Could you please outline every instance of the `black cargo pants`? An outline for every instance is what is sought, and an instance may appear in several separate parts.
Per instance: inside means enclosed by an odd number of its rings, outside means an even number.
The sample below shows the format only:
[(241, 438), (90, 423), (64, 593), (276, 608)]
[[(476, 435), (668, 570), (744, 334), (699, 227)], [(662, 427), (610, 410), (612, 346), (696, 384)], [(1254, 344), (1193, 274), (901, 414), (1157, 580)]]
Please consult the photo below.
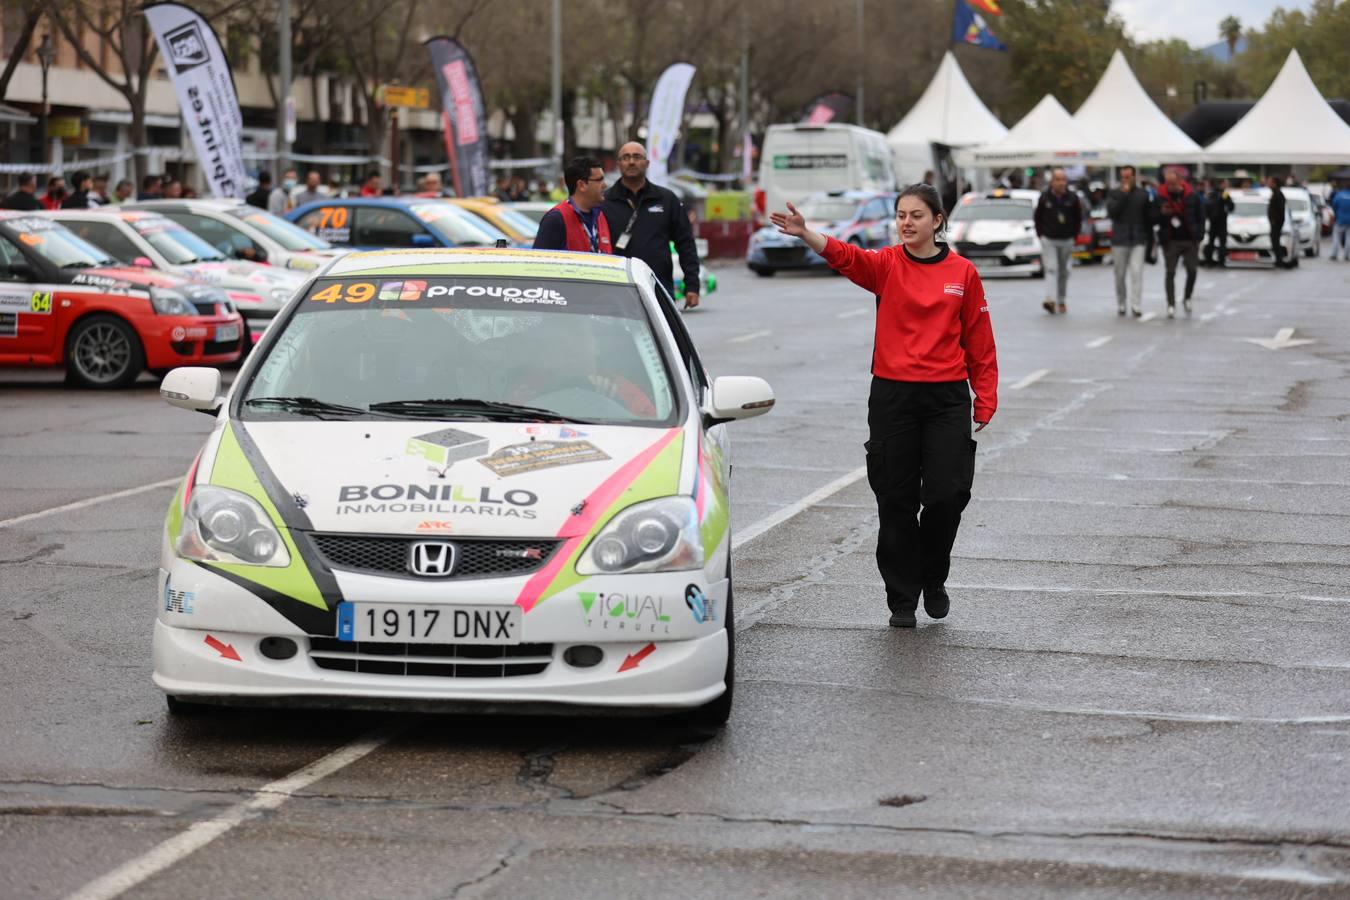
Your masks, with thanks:
[(874, 376), (869, 399), (869, 439), (865, 445), (868, 481), (877, 499), (880, 523), (876, 557), (892, 613), (914, 613), (924, 586), (944, 586), (950, 567), (950, 555), (963, 511), (971, 498), (976, 444), (971, 438), (971, 400), (967, 381), (929, 383), (892, 381)]

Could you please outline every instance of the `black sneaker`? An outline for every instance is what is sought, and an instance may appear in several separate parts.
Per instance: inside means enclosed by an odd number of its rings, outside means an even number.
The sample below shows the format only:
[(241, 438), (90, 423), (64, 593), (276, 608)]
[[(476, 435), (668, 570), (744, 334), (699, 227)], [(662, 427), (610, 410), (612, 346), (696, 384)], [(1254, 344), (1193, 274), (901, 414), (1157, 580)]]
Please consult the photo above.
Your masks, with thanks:
[(890, 627), (905, 628), (916, 628), (916, 617), (914, 613), (897, 613), (890, 616), (889, 623)]
[(923, 594), (924, 610), (932, 619), (941, 619), (947, 616), (950, 608), (950, 600), (944, 586), (925, 587)]

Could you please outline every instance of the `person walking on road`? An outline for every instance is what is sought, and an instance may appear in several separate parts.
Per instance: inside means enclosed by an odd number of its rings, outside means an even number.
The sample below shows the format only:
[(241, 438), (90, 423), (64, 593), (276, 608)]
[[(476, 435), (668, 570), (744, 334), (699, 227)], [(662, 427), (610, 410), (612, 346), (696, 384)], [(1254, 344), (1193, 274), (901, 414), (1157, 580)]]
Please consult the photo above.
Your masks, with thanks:
[(1175, 318), (1175, 276), (1179, 259), (1184, 262), (1186, 273), (1183, 298), (1184, 311), (1189, 315), (1192, 310), (1192, 295), (1196, 280), (1199, 242), (1204, 232), (1204, 212), (1200, 198), (1174, 168), (1166, 171), (1163, 187), (1158, 196), (1156, 217), (1165, 261), (1165, 283), (1168, 318)]
[(1227, 218), (1235, 210), (1235, 204), (1228, 192), (1227, 180), (1206, 180), (1207, 189), (1204, 199), (1204, 205), (1207, 222), (1207, 238), (1204, 249), (1203, 262), (1206, 267), (1214, 264), (1216, 259), (1219, 267), (1226, 266)]
[(245, 200), (246, 204), (265, 210), (268, 208), (268, 204), (272, 190), (272, 178), (270, 172), (263, 170), (258, 173), (258, 188), (246, 196)]
[(1272, 175), (1268, 179), (1267, 185), (1270, 191), (1270, 197), (1267, 209), (1270, 237), (1275, 269), (1292, 267), (1285, 259), (1285, 250), (1283, 236), (1287, 211), (1287, 202), (1278, 178)]
[(267, 210), (275, 216), (283, 216), (295, 207), (290, 196), (297, 184), (297, 172), (293, 169), (287, 169), (283, 174), (281, 184), (274, 188), (268, 197)]
[(542, 216), (533, 245), (533, 249), (567, 250), (609, 254), (613, 253), (610, 230), (602, 209), (604, 197), (604, 172), (598, 159), (582, 155), (571, 160), (564, 169), (564, 176), (572, 194)]
[(620, 147), (618, 159), (621, 178), (605, 193), (603, 210), (612, 232), (615, 254), (643, 260), (651, 269), (670, 298), (675, 298), (671, 249), (672, 242), (679, 258), (684, 284), (685, 309), (698, 306), (700, 297), (700, 262), (691, 224), (681, 201), (673, 191), (650, 182), (646, 178), (649, 162), (644, 147), (635, 141)]
[(1050, 314), (1067, 314), (1066, 296), (1074, 243), (1082, 227), (1082, 206), (1077, 194), (1069, 189), (1067, 176), (1062, 168), (1055, 168), (1052, 173), (1050, 187), (1041, 195), (1034, 213), (1035, 232), (1040, 236), (1043, 248), (1042, 255), (1047, 295), (1042, 307)]
[(880, 523), (876, 559), (885, 586), (892, 627), (914, 628), (920, 595), (928, 615), (936, 620), (947, 616), (950, 604), (945, 584), (950, 570), (950, 555), (963, 511), (971, 497), (977, 444), (971, 438), (972, 390), (974, 431), (983, 430), (996, 412), (998, 375), (995, 343), (982, 284), (974, 265), (937, 240), (947, 222), (939, 196), (933, 187), (917, 183), (902, 191), (896, 201), (896, 222), (902, 244), (878, 250), (866, 250), (811, 230), (795, 206), (771, 214), (772, 223), (783, 233), (800, 239), (837, 271), (878, 298), (868, 415), (869, 439), (865, 445), (868, 482), (877, 499)]
[(1334, 215), (1334, 223), (1330, 259), (1335, 260), (1343, 258), (1350, 261), (1350, 184), (1342, 182), (1330, 199), (1329, 203)]
[(1112, 255), (1118, 315), (1126, 316), (1127, 280), (1129, 289), (1130, 309), (1134, 317), (1142, 317), (1142, 298), (1143, 268), (1146, 250), (1150, 240), (1152, 216), (1151, 203), (1147, 191), (1136, 183), (1136, 172), (1133, 166), (1121, 166), (1119, 187), (1107, 196), (1107, 213), (1112, 222)]
[(32, 173), (23, 173), (18, 176), (16, 190), (5, 197), (0, 203), (0, 209), (26, 211), (36, 211), (44, 209), (43, 205), (36, 196), (36, 176)]

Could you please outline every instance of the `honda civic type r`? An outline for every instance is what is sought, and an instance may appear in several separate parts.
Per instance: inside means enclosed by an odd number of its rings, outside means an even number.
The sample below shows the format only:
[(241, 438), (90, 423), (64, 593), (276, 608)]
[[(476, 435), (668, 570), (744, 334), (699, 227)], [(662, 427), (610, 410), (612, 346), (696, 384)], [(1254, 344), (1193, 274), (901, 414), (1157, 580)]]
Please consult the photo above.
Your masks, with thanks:
[(174, 405), (215, 413), (217, 424), (171, 503), (164, 528), (153, 678), (179, 712), (200, 703), (349, 706), (636, 708), (689, 711), (706, 724), (720, 724), (730, 711), (733, 673), (727, 422), (768, 412), (774, 401), (769, 385), (753, 376), (709, 379), (672, 303), (658, 298), (651, 271), (640, 261), (588, 254), (469, 249), (356, 253), (334, 262), (287, 306), (223, 399), (215, 370), (179, 369), (167, 376), (160, 391)]

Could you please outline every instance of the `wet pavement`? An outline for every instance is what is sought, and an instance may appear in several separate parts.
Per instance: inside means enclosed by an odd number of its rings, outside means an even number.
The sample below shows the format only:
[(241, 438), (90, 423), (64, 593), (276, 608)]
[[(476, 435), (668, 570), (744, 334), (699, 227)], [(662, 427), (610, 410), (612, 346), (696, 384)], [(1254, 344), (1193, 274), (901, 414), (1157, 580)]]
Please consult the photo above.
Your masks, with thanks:
[[(951, 616), (911, 631), (889, 629), (872, 551), (877, 520), (861, 467), (873, 300), (837, 277), (810, 274), (758, 279), (734, 266), (720, 272), (722, 289), (686, 319), (713, 374), (761, 374), (780, 399), (772, 415), (733, 426), (738, 634), (736, 709), (723, 734), (704, 740), (665, 720), (380, 715), (242, 710), (171, 719), (148, 674), (162, 511), (211, 422), (160, 403), (150, 382), (103, 395), (66, 389), (57, 375), (0, 371), (0, 772), (0, 897), (126, 896), (569, 897), (619, 896), (1332, 897), (1350, 892), (1350, 324), (1350, 266), (1314, 259), (1292, 272), (1203, 270), (1192, 318), (1117, 319), (1108, 266), (1074, 269), (1067, 318), (1041, 312), (1043, 281), (988, 282), (1002, 373), (1000, 413), (980, 439), (977, 486), (955, 550)], [(1285, 328), (1315, 343), (1273, 350), (1253, 343)], [(1146, 310), (1162, 313), (1161, 267), (1147, 269)]]

